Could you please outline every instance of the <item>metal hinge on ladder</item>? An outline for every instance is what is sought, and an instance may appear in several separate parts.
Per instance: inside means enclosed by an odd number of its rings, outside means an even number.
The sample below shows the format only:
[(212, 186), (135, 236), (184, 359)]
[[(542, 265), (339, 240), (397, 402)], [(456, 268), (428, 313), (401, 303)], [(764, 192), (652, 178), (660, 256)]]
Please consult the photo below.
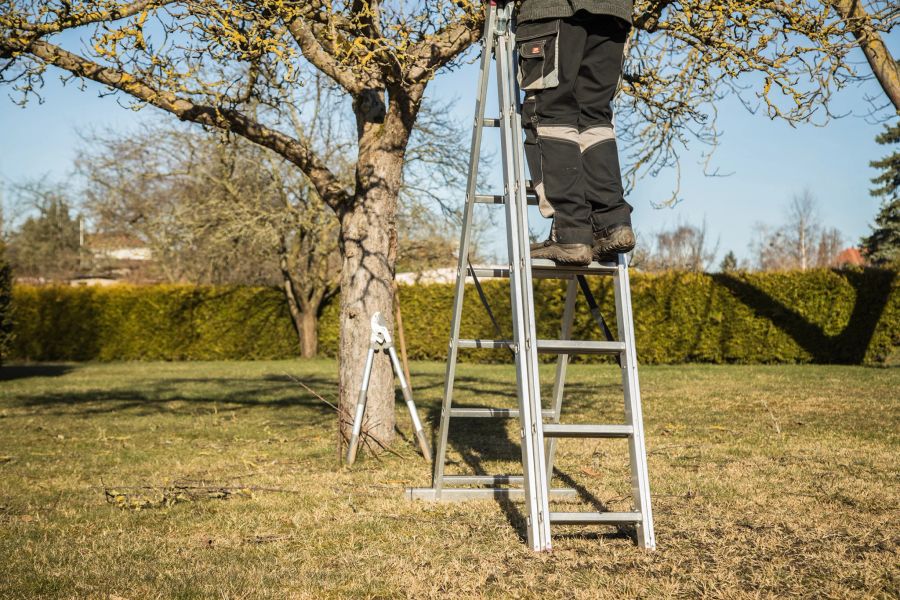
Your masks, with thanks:
[[(550, 525), (634, 524), (639, 545), (652, 550), (655, 546), (637, 367), (627, 257), (620, 254), (614, 263), (593, 263), (584, 267), (558, 266), (547, 260), (530, 260), (527, 206), (536, 203), (526, 181), (519, 95), (515, 74), (516, 56), (511, 2), (500, 9), (493, 3), (487, 8), (472, 140), (443, 403), (431, 488), (410, 488), (409, 498), (442, 501), (495, 498), (524, 499), (528, 544), (537, 551), (551, 549)], [(559, 438), (625, 438), (629, 443), (634, 510), (623, 512), (551, 512), (549, 498), (577, 498), (576, 489), (550, 487), (557, 442)], [(517, 418), (520, 422), (523, 474), (444, 474), (450, 425), (456, 418)], [(605, 354), (615, 356), (622, 373), (625, 413), (624, 424), (560, 424), (568, 357), (578, 354)], [(518, 408), (453, 406), (453, 395), (459, 349), (511, 349), (515, 361)], [(505, 205), (509, 267), (475, 267), (467, 263), (475, 203)], [(541, 340), (536, 335), (533, 290), (533, 278), (568, 279), (560, 340)], [(484, 127), (500, 128), (505, 192), (502, 196), (476, 194), (477, 171)], [(493, 323), (497, 339), (460, 339), (460, 328), (467, 275), (471, 277)], [(484, 276), (509, 278), (513, 329), (511, 339), (505, 339), (477, 279)], [(617, 339), (613, 337), (584, 278), (595, 274), (613, 278), (616, 311)], [(605, 339), (598, 341), (571, 340), (571, 331), (579, 286)], [(552, 353), (558, 355), (551, 410), (541, 408), (537, 353)], [(492, 58), (496, 65), (500, 118), (485, 118), (485, 108)]]

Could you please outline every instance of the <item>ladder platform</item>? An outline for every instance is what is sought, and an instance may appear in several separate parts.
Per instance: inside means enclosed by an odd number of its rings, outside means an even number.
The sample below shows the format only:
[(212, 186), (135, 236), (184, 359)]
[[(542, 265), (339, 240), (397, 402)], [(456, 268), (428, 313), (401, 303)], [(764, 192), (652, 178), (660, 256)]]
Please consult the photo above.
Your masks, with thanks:
[[(569, 355), (576, 354), (618, 354), (625, 351), (625, 343), (616, 341), (553, 340), (537, 340), (536, 348), (538, 352)], [(458, 339), (458, 347), (466, 349), (503, 349), (514, 345), (511, 340), (471, 339)]]
[[(546, 279), (555, 278), (559, 279), (582, 275), (616, 275), (618, 266), (613, 262), (592, 262), (586, 266), (559, 265), (548, 259), (531, 259), (533, 277)], [(483, 278), (508, 278), (510, 270), (508, 266), (473, 267), (476, 277)]]
[(604, 425), (582, 424), (566, 424), (548, 423), (543, 425), (543, 431), (544, 437), (555, 438), (627, 438), (633, 434), (633, 427), (629, 425)]
[[(501, 488), (497, 487), (483, 488), (443, 488), (438, 499), (435, 488), (409, 488), (405, 491), (409, 500), (442, 501), (454, 501), (500, 499), (521, 499), (525, 497), (525, 490), (521, 488)], [(578, 491), (572, 488), (548, 488), (550, 497), (565, 498), (578, 498)]]
[(643, 520), (640, 512), (550, 512), (550, 520), (551, 524), (567, 525), (568, 524), (608, 524), (639, 523)]
[[(471, 407), (456, 407), (450, 409), (450, 417), (483, 418), (517, 418), (521, 415), (519, 409), (511, 408), (472, 407)], [(551, 409), (542, 410), (542, 417), (552, 417), (554, 413)]]

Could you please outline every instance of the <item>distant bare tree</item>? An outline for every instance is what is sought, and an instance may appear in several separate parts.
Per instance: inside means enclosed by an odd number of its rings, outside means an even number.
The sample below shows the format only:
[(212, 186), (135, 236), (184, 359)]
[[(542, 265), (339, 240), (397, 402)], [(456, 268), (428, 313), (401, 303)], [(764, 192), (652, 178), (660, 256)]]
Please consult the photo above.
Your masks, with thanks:
[[(194, 129), (146, 126), (131, 135), (90, 135), (77, 167), (89, 182), (87, 206), (101, 229), (135, 234), (149, 244), (166, 280), (217, 283), (275, 284), (282, 288), (299, 338), (302, 357), (316, 355), (317, 319), (325, 304), (337, 293), (341, 263), (338, 249), (337, 220), (303, 175), (274, 153), (236, 136), (205, 134)], [(402, 267), (421, 270), (453, 263), (458, 228), (452, 222), (457, 216), (444, 202), (455, 181), (463, 180), (467, 164), (461, 125), (451, 120), (451, 103), (424, 104), (412, 136), (403, 173), (398, 233), (398, 250)], [(353, 179), (353, 129), (340, 105), (342, 101), (324, 76), (312, 76), (317, 92), (303, 114), (292, 110), (293, 128), (302, 133), (315, 130), (322, 142), (318, 149), (336, 175), (349, 187)]]
[(77, 273), (81, 263), (78, 217), (71, 212), (72, 202), (64, 186), (40, 180), (23, 182), (12, 187), (12, 203), (18, 212), (29, 215), (18, 225), (12, 227), (9, 236), (9, 258), (17, 276), (56, 280), (69, 279)]
[(782, 270), (820, 268), (832, 266), (835, 257), (841, 248), (842, 236), (836, 228), (824, 228), (819, 217), (817, 202), (808, 189), (793, 197), (785, 216), (785, 222), (776, 228), (763, 224), (758, 225), (757, 239), (752, 243), (751, 248), (756, 258), (757, 267), (761, 270)]
[(317, 319), (324, 305), (338, 292), (340, 260), (337, 248), (337, 221), (305, 179), (281, 158), (262, 148), (238, 138), (225, 138), (182, 129), (168, 129), (148, 126), (131, 135), (93, 136), (78, 160), (78, 168), (87, 180), (86, 206), (102, 231), (134, 234), (148, 243), (166, 280), (221, 284), (229, 283), (274, 284), (282, 288), (298, 338), (301, 355), (309, 358), (317, 353)]
[(661, 271), (672, 270), (702, 272), (708, 270), (716, 255), (718, 243), (710, 247), (708, 237), (706, 220), (699, 226), (688, 224), (678, 224), (673, 230), (655, 232), (651, 242), (637, 245), (637, 255), (633, 261), (636, 267), (646, 271)]

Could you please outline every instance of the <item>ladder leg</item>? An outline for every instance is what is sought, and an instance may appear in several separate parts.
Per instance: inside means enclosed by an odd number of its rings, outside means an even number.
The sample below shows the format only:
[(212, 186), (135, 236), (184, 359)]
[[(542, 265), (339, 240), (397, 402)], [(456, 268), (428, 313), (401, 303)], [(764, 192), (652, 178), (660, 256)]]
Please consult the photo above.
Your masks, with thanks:
[(375, 351), (374, 347), (370, 347), (367, 356), (355, 413), (352, 432), (347, 454), (346, 461), (348, 465), (352, 465), (355, 461), (366, 403), (367, 391), (373, 363)]
[[(561, 354), (557, 360), (556, 372), (553, 393), (553, 415), (551, 420), (554, 424), (560, 422), (562, 404), (569, 354)], [(570, 278), (567, 283), (566, 294), (562, 320), (560, 340), (571, 339), (571, 330), (574, 317), (575, 302), (577, 294), (576, 282), (575, 278)], [(555, 458), (557, 439), (552, 437), (548, 442), (547, 453), (547, 476), (548, 486), (552, 479), (553, 467)]]
[(389, 346), (388, 351), (395, 371), (400, 382), (402, 393), (412, 420), (415, 433), (424, 458), (431, 462), (431, 450), (429, 446), (413, 400), (411, 391), (409, 387), (394, 346)]
[(637, 536), (639, 546), (646, 549), (654, 549), (655, 545), (648, 471), (647, 466), (639, 383), (638, 379), (630, 285), (626, 255), (620, 253), (615, 281), (615, 294), (619, 339), (625, 343), (626, 350), (623, 354), (622, 367), (622, 377), (625, 400), (625, 411), (626, 423), (633, 427), (633, 433), (629, 438), (629, 449), (632, 479), (632, 490), (635, 508), (641, 515), (641, 519), (637, 524)]
[(439, 500), (443, 486), (445, 465), (453, 390), (457, 360), (460, 323), (464, 296), (469, 247), (471, 240), (471, 229), (476, 192), (478, 169), (481, 147), (486, 100), (492, 58), (494, 47), (494, 33), (496, 25), (496, 6), (489, 5), (482, 43), (482, 54), (480, 64), (480, 71), (475, 110), (475, 115), (470, 152), (466, 196), (460, 241), (455, 294), (452, 316), (449, 349), (436, 453), (434, 460), (432, 487), (435, 491), (435, 499)]
[(537, 349), (533, 305), (533, 295), (527, 221), (527, 208), (521, 120), (519, 109), (519, 92), (515, 77), (515, 45), (510, 21), (512, 5), (507, 5), (503, 10), (504, 27), (500, 28), (497, 43), (498, 94), (501, 125), (501, 147), (503, 159), (506, 202), (506, 220), (510, 267), (510, 279), (514, 340), (516, 351), (517, 391), (519, 401), (523, 468), (527, 515), (528, 543), (534, 551), (550, 550), (549, 508), (537, 363)]

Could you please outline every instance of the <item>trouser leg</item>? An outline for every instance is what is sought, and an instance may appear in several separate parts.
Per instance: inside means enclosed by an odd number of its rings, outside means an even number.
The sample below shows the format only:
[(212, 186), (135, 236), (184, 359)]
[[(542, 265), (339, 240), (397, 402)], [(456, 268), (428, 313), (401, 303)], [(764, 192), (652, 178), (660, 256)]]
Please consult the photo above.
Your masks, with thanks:
[(586, 199), (578, 127), (580, 112), (575, 95), (575, 88), (587, 31), (562, 19), (521, 24), (516, 32), (520, 61), (520, 84), (526, 95), (523, 107), (523, 120), (526, 130), (526, 157), (540, 203), (542, 216), (553, 217), (556, 239), (561, 243), (591, 244), (590, 205)]
[(631, 206), (625, 201), (614, 128), (612, 102), (617, 90), (621, 73), (624, 47), (628, 32), (627, 25), (613, 17), (605, 15), (589, 15), (580, 22), (587, 32), (583, 55), (575, 88), (575, 95), (580, 108), (579, 127), (585, 197), (591, 208), (594, 228), (599, 229), (621, 223), (630, 223)]

